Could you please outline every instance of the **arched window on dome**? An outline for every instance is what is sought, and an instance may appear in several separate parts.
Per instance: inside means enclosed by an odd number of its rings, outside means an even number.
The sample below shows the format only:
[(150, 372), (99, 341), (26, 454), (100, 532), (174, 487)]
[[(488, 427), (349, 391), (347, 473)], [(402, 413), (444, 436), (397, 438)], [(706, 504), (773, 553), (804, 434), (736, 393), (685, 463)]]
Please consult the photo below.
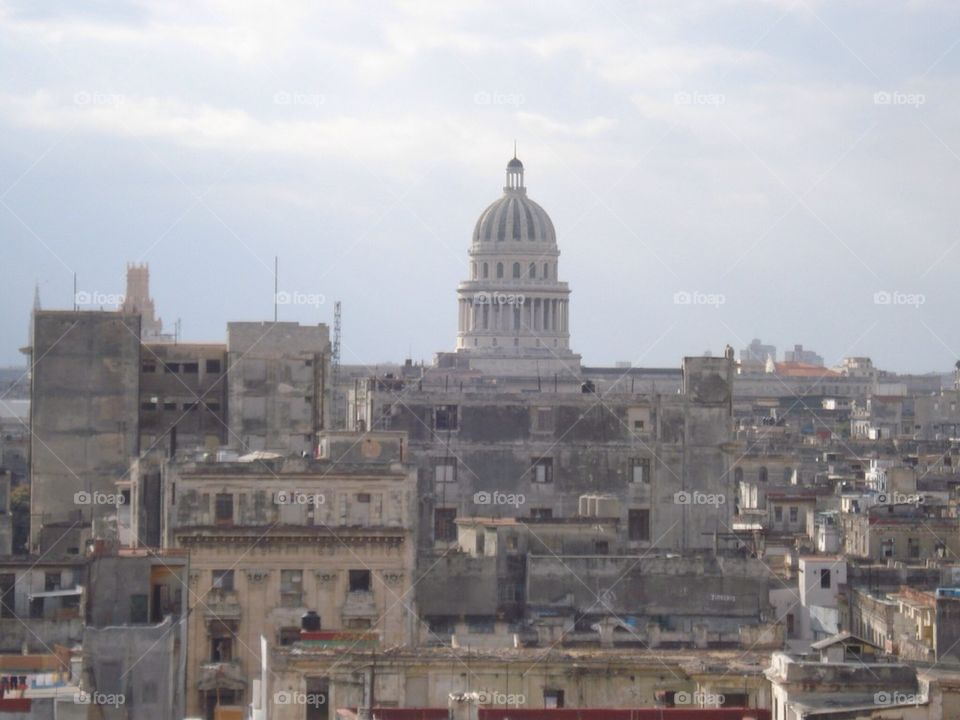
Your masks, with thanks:
[(478, 279), (477, 278), (477, 268), (476, 263), (471, 263), (471, 278), (474, 280)]
[(486, 280), (489, 276), (489, 267), (488, 263), (484, 262), (482, 266), (482, 278)]
[(543, 279), (549, 279), (550, 275), (549, 274), (549, 264), (544, 262), (543, 267)]
[(501, 280), (504, 276), (504, 267), (502, 262), (498, 262), (496, 266), (496, 278)]
[(513, 279), (520, 279), (521, 275), (521, 267), (519, 262), (515, 262), (513, 265)]
[(534, 262), (530, 262), (528, 271), (529, 279), (536, 279), (536, 266)]

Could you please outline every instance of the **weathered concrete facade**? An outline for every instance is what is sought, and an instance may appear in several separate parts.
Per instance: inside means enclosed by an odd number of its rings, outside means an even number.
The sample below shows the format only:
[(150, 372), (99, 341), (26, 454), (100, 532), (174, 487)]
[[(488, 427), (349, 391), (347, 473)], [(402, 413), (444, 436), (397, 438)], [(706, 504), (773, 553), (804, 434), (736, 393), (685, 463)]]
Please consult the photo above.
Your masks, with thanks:
[(140, 316), (108, 312), (74, 312), (40, 311), (35, 313), (31, 402), (31, 548), (42, 552), (55, 545), (67, 552), (80, 553), (90, 535), (111, 539), (117, 538), (117, 481), (126, 475), (131, 458), (138, 454), (138, 391), (140, 372)]
[(304, 326), (290, 322), (230, 322), (227, 331), (228, 366), (230, 370), (228, 409), (231, 446), (243, 452), (262, 450), (314, 454), (319, 432), (329, 426), (329, 379), (330, 347), (328, 327), (324, 325)]
[(288, 644), (300, 636), (301, 617), (308, 611), (316, 612), (319, 625), (366, 643), (369, 637), (385, 645), (409, 645), (415, 639), (416, 613), (411, 589), (414, 571), (414, 476), (401, 461), (402, 436), (398, 432), (361, 436), (340, 434), (324, 445), (335, 460), (281, 459), (250, 462), (170, 463), (164, 467), (165, 496), (170, 512), (165, 534), (167, 544), (191, 551), (191, 609), (187, 707), (191, 714), (209, 712), (219, 693), (221, 705), (250, 703), (251, 686), (261, 667), (260, 636), (266, 637), (271, 646)]

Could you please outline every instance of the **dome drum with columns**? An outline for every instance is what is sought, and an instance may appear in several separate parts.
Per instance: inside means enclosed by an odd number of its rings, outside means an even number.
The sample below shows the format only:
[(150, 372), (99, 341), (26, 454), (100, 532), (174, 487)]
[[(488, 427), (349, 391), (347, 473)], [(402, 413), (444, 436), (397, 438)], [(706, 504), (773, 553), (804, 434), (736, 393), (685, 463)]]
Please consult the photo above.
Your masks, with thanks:
[[(557, 364), (568, 370), (579, 369), (579, 357), (571, 352), (569, 342), (569, 287), (557, 278), (559, 253), (553, 223), (543, 208), (527, 197), (522, 163), (515, 157), (508, 162), (503, 196), (486, 208), (476, 222), (469, 251), (469, 279), (460, 283), (457, 290), (459, 306), (457, 352), (478, 358), (500, 358), (501, 362), (470, 362), (471, 366), (488, 365), (488, 369), (518, 372), (549, 371), (549, 365)], [(511, 360), (537, 360), (535, 365), (525, 368)]]

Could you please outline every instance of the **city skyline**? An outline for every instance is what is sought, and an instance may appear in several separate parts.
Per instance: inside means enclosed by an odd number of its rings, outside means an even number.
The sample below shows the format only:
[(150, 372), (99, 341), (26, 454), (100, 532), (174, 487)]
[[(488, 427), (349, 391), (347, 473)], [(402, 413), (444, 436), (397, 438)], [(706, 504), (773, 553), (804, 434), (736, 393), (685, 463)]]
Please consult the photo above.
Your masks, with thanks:
[[(7, 90), (0, 98), (0, 228), (7, 250), (2, 277), (9, 309), (1, 322), (0, 365), (19, 365), (36, 280), (46, 308), (70, 308), (74, 271), (83, 293), (120, 293), (125, 262), (150, 262), (156, 305), (169, 326), (179, 317), (186, 341), (220, 340), (228, 320), (273, 318), (273, 256), (280, 257), (281, 290), (327, 301), (281, 309), (281, 319), (330, 324), (335, 300), (343, 301), (343, 362), (373, 364), (453, 350), (456, 337), (456, 283), (466, 276), (469, 235), (481, 210), (499, 194), (502, 168), (517, 140), (531, 195), (553, 217), (571, 294), (570, 341), (585, 363), (676, 366), (681, 356), (744, 346), (755, 336), (782, 347), (801, 343), (834, 364), (847, 355), (869, 355), (878, 367), (904, 372), (948, 372), (960, 353), (960, 330), (952, 321), (950, 271), (959, 258), (948, 192), (958, 166), (953, 31), (960, 21), (948, 4), (903, 4), (869, 16), (829, 4), (742, 2), (717, 6), (607, 5), (586, 16), (576, 5), (514, 8), (512, 22), (479, 4), (446, 8), (404, 3), (374, 17), (337, 6), (320, 16), (296, 5), (267, 13), (213, 4), (188, 19), (161, 5), (91, 10), (7, 6), (3, 9)], [(676, 302), (685, 295), (723, 302)]]

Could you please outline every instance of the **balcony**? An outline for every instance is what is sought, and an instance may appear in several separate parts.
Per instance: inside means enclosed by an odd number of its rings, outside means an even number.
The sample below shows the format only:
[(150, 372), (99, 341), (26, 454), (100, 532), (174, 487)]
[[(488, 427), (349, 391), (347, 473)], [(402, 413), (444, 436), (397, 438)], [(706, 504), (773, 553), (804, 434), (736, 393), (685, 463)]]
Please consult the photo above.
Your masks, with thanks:
[(197, 687), (199, 691), (224, 690), (243, 691), (247, 685), (247, 680), (238, 660), (226, 662), (210, 662), (200, 665)]
[(204, 610), (208, 619), (231, 620), (239, 620), (241, 616), (241, 606), (237, 592), (232, 590), (212, 589), (202, 600), (201, 606)]
[(347, 595), (342, 611), (343, 618), (377, 618), (378, 614), (374, 599), (374, 595), (372, 591), (349, 591)]

